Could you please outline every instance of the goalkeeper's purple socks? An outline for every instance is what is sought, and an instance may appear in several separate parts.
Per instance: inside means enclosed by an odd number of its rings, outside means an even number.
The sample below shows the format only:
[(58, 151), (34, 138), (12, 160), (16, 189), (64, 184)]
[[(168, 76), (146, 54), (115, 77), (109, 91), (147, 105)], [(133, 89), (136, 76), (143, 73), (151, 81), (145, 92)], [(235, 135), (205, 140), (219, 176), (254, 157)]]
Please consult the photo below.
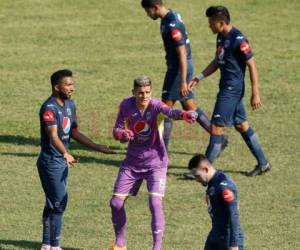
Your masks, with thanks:
[(113, 196), (110, 202), (111, 209), (112, 213), (112, 221), (115, 233), (116, 240), (115, 243), (118, 247), (124, 247), (126, 244), (126, 215), (124, 206), (125, 200), (119, 197)]
[(163, 238), (164, 228), (164, 218), (162, 202), (162, 198), (157, 196), (150, 195), (149, 200), (149, 205), (152, 217), (151, 226), (152, 230), (153, 242), (153, 246), (152, 250), (160, 250)]

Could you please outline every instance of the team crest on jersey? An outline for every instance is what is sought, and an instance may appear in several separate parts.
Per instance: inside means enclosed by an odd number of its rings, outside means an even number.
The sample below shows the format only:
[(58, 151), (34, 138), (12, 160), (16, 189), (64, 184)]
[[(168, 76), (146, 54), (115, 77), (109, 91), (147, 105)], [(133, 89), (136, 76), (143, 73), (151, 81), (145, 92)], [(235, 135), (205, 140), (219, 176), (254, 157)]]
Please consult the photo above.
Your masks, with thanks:
[(151, 133), (151, 129), (148, 123), (144, 121), (139, 121), (135, 123), (134, 128), (135, 133), (136, 133), (141, 136), (145, 137), (150, 135)]
[(146, 119), (149, 120), (153, 117), (152, 116), (151, 112), (147, 112), (146, 115)]
[(223, 60), (225, 52), (224, 47), (221, 45), (219, 45), (217, 49), (217, 55), (219, 60)]
[(66, 112), (67, 110), (67, 115), (70, 116), (72, 115), (72, 112), (70, 108), (67, 108)]
[(64, 133), (67, 134), (70, 132), (71, 125), (69, 117), (65, 117), (64, 116), (62, 125)]

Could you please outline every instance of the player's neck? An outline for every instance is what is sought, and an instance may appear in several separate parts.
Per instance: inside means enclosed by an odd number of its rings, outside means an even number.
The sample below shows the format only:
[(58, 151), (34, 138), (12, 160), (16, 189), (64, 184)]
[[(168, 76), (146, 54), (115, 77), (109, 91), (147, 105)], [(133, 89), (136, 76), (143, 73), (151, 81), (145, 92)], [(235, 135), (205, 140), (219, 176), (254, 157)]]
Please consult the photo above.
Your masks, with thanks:
[(160, 10), (159, 17), (162, 19), (168, 14), (170, 10), (164, 6), (160, 7)]
[(63, 107), (64, 105), (64, 101), (58, 94), (54, 93), (52, 95), (54, 98), (57, 104)]
[(213, 168), (214, 169), (211, 169), (209, 177), (209, 182), (212, 180), (217, 171)]
[(226, 25), (221, 33), (222, 35), (226, 37), (227, 35), (228, 37), (228, 35), (232, 29), (232, 26), (230, 25)]

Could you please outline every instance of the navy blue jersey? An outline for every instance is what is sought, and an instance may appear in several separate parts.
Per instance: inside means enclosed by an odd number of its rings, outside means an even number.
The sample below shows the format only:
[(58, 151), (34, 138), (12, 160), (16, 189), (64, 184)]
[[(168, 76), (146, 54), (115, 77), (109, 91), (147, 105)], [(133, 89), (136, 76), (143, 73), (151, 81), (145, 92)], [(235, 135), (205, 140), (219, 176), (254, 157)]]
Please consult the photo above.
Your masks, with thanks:
[(191, 59), (191, 52), (189, 40), (186, 33), (185, 26), (181, 18), (180, 14), (179, 14), (172, 10), (170, 10), (167, 14), (161, 21), (161, 26), (160, 26), (162, 38), (163, 40), (166, 53), (166, 61), (168, 66), (174, 66), (179, 67), (179, 62), (178, 55), (176, 51), (176, 47), (183, 45), (185, 45), (187, 54), (187, 59)]
[(240, 91), (244, 92), (244, 80), (246, 64), (246, 61), (253, 57), (253, 54), (247, 39), (239, 30), (233, 27), (229, 33), (226, 37), (219, 33), (217, 37), (216, 52), (217, 61), (221, 72), (220, 87), (221, 90), (224, 89), (235, 91)]
[(218, 238), (223, 237), (224, 241), (228, 241), (229, 246), (236, 246), (241, 243), (242, 237), (242, 233), (240, 225), (238, 207), (237, 190), (235, 185), (230, 178), (223, 173), (224, 172), (217, 171), (209, 183), (206, 194), (207, 194), (208, 211), (212, 219), (212, 229), (210, 233), (210, 237), (214, 237)]
[(75, 105), (72, 100), (64, 100), (64, 106), (60, 106), (56, 101), (54, 97), (51, 96), (45, 101), (41, 107), (39, 115), (40, 119), (41, 146), (41, 152), (46, 154), (50, 156), (58, 157), (62, 157), (62, 155), (52, 144), (49, 137), (46, 132), (44, 128), (55, 125), (57, 126), (58, 136), (64, 145), (67, 150), (69, 147), (71, 130), (77, 126), (76, 110)]

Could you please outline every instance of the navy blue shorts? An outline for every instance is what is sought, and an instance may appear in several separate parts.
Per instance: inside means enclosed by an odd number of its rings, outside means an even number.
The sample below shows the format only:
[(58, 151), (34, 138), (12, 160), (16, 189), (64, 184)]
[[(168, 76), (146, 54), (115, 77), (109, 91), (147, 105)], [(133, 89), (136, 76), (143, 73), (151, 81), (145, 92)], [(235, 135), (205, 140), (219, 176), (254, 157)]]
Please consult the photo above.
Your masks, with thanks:
[(67, 190), (67, 186), (68, 168), (66, 163), (52, 158), (46, 159), (40, 156), (37, 162), (37, 166), (39, 175), (41, 182), (46, 198), (46, 206), (54, 211), (59, 213), (64, 211), (67, 205), (68, 195)]
[[(180, 86), (181, 76), (180, 67), (179, 66), (175, 67), (168, 67), (165, 77), (162, 92), (162, 100), (167, 100), (182, 101), (194, 98), (194, 93), (190, 92), (187, 96), (183, 97), (180, 94)], [(187, 83), (188, 83), (193, 79), (193, 75), (194, 67), (192, 61), (193, 60), (188, 60), (187, 63)]]
[(224, 92), (219, 92), (216, 103), (214, 109), (211, 121), (214, 124), (218, 126), (225, 127), (230, 127), (233, 125), (240, 124), (246, 121), (247, 120), (247, 116), (244, 104), (241, 96), (237, 96), (229, 95), (228, 93)]

